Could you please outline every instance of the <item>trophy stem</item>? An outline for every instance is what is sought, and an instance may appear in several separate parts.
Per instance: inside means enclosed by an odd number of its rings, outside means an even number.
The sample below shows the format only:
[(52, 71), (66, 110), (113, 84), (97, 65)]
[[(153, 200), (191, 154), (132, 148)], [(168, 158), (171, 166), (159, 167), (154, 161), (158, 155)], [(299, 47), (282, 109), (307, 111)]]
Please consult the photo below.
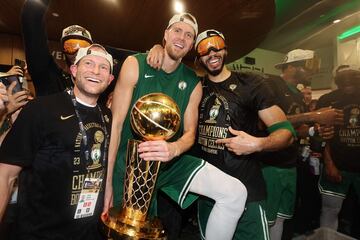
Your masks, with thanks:
[(121, 210), (116, 208), (110, 209), (108, 218), (102, 219), (103, 229), (106, 235), (115, 239), (166, 239), (165, 233), (159, 220), (147, 220), (147, 214), (149, 209), (161, 162), (157, 161), (145, 161), (140, 158), (137, 149), (141, 141), (130, 139), (127, 146), (126, 165), (126, 171), (124, 185), (123, 202)]

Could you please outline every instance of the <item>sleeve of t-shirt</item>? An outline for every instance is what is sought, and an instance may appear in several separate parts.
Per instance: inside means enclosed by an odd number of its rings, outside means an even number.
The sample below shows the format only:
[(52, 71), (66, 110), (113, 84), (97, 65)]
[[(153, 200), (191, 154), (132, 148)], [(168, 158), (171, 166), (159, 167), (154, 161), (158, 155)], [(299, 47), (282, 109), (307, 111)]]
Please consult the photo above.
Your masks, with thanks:
[(0, 148), (0, 162), (9, 164), (16, 165), (23, 167), (27, 167), (31, 165), (37, 151), (40, 139), (39, 132), (40, 126), (43, 125), (39, 121), (42, 114), (37, 106), (36, 100), (28, 103), (21, 111), (17, 119), (12, 127), (6, 136)]
[(250, 95), (252, 99), (252, 101), (255, 105), (254, 107), (259, 111), (270, 107), (274, 105), (276, 105), (274, 93), (269, 84), (260, 76), (255, 75), (251, 80), (250, 91)]

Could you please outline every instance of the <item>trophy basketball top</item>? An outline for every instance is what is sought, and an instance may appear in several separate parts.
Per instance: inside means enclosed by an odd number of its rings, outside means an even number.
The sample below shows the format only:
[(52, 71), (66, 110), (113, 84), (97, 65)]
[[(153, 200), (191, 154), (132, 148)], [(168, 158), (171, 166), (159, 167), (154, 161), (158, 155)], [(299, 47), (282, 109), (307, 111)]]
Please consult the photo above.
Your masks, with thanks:
[(136, 101), (131, 110), (130, 120), (132, 128), (142, 139), (147, 140), (167, 140), (174, 136), (179, 129), (181, 120), (179, 107), (173, 99), (167, 95), (162, 93), (151, 93), (141, 97)]

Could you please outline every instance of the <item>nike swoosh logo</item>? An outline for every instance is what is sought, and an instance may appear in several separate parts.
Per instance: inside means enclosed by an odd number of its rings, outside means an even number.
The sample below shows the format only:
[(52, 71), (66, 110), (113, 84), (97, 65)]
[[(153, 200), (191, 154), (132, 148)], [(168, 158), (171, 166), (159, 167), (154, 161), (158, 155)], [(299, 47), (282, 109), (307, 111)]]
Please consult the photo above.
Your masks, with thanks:
[(67, 116), (62, 116), (61, 114), (60, 119), (62, 120), (66, 120), (74, 116), (74, 114)]
[(146, 74), (144, 76), (145, 78), (149, 78), (154, 77), (154, 75), (150, 75)]

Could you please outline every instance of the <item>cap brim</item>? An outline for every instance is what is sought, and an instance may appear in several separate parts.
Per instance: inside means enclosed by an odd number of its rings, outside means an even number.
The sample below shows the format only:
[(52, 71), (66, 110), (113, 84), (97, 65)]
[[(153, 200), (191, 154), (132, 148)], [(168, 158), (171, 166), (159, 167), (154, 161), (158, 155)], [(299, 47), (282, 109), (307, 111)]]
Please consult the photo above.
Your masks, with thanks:
[(275, 68), (280, 70), (282, 66), (286, 64), (287, 63), (278, 63), (274, 65)]
[(62, 43), (67, 40), (70, 39), (79, 39), (87, 41), (91, 44), (93, 44), (93, 41), (90, 39), (83, 36), (77, 35), (68, 35), (70, 36), (66, 36), (61, 39), (61, 41)]

